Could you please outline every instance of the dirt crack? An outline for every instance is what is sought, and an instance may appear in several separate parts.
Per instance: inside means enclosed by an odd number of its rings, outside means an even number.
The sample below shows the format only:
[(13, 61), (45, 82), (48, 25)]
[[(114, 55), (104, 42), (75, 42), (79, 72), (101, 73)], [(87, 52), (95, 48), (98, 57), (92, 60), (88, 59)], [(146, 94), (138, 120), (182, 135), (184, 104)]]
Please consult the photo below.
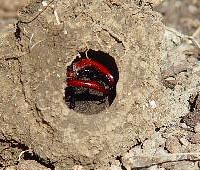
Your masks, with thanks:
[[(18, 165), (21, 159), (21, 158), (23, 154), (23, 160), (33, 160), (40, 164), (41, 165), (42, 165), (53, 170), (55, 169), (54, 163), (51, 162), (48, 158), (46, 159), (41, 158), (41, 157), (32, 150), (25, 144), (12, 139), (9, 140), (5, 139), (0, 139), (0, 144), (2, 144), (6, 145), (6, 148), (0, 151), (1, 152), (6, 149), (7, 150), (13, 150), (11, 149), (15, 148), (19, 151), (16, 153), (20, 154), (18, 156), (18, 160), (16, 160), (16, 165)], [(0, 164), (0, 167), (6, 167), (2, 164)]]

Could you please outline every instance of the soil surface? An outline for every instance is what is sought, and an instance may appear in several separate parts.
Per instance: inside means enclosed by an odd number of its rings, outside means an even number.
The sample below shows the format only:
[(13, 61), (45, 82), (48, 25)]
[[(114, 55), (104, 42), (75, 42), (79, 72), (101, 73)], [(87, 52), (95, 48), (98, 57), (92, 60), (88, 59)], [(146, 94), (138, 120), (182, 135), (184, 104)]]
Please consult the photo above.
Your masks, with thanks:
[[(94, 0), (84, 1), (80, 0), (36, 1), (19, 1), (13, 7), (5, 3), (0, 9), (6, 13), (1, 17), (0, 46), (0, 122), (1, 126), (0, 137), (0, 168), (8, 170), (17, 169), (59, 170), (70, 169), (79, 170), (83, 169), (90, 170), (95, 169), (102, 170), (109, 169), (113, 170), (150, 169), (156, 170), (173, 169), (199, 169), (200, 135), (200, 113), (199, 98), (200, 79), (199, 24), (199, 9), (199, 1), (179, 1), (171, 0), (163, 2), (159, 1), (146, 1)], [(117, 78), (116, 93), (110, 106), (107, 102), (102, 102), (90, 100), (82, 100), (75, 102), (75, 109), (70, 109), (66, 101), (66, 69), (81, 53), (104, 63)], [(95, 95), (101, 95), (93, 91), (89, 92)], [(182, 10), (177, 13), (177, 8)]]

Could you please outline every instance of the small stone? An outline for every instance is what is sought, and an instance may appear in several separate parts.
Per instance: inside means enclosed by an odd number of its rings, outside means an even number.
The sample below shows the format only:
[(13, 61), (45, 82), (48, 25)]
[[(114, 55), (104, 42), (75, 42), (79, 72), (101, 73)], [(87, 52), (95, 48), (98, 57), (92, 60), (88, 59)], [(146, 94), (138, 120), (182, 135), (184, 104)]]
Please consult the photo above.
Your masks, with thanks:
[(150, 100), (152, 101), (149, 101), (149, 104), (152, 109), (156, 108), (157, 106), (155, 101), (154, 100)]
[(73, 168), (73, 170), (83, 170), (83, 167), (80, 165), (75, 165)]
[(168, 81), (173, 81), (177, 80), (173, 77), (169, 77), (164, 80)]
[(183, 128), (187, 129), (189, 127), (185, 124), (187, 123), (180, 123), (180, 127)]
[(181, 149), (181, 144), (179, 142), (178, 138), (174, 136), (170, 136), (172, 137), (169, 137), (166, 141), (165, 145), (167, 149), (170, 153), (180, 153)]
[(180, 140), (180, 141), (184, 146), (188, 146), (189, 145), (189, 141), (184, 137), (183, 136)]
[(173, 77), (169, 77), (165, 79), (164, 84), (166, 87), (173, 89), (177, 83), (176, 79), (173, 78)]
[(43, 0), (45, 1), (42, 1), (42, 4), (45, 8), (48, 4), (47, 1)]

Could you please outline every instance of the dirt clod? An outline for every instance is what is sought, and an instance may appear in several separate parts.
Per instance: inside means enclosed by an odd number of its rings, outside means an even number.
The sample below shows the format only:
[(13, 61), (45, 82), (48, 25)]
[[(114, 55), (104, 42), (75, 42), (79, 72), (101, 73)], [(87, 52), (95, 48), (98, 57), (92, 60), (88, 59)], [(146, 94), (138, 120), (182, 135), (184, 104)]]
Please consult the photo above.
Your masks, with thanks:
[[(0, 120), (1, 127), (0, 136), (0, 167), (26, 169), (28, 165), (42, 169), (94, 169), (152, 169), (175, 169), (179, 167), (196, 168), (200, 150), (199, 145), (199, 96), (195, 97), (200, 91), (199, 57), (197, 36), (191, 37), (163, 25), (161, 15), (153, 10), (161, 1), (122, 1), (94, 0), (84, 1), (80, 0), (40, 1), (31, 1), (31, 2), (20, 10), (19, 16), (14, 25), (8, 25), (0, 33)], [(110, 106), (100, 110), (93, 109), (98, 105), (83, 105), (84, 115), (78, 110), (68, 108), (65, 101), (66, 77), (66, 69), (79, 54), (90, 49), (97, 51), (101, 51), (112, 56), (118, 69), (118, 73), (116, 89), (116, 95)], [(101, 56), (96, 57), (101, 60)]]

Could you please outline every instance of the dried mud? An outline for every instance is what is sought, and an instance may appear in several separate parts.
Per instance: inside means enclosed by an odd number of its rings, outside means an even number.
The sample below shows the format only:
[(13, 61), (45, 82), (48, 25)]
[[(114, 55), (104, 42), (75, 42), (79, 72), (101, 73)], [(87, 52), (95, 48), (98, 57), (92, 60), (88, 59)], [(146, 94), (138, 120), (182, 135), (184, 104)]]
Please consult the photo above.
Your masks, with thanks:
[[(199, 88), (198, 60), (193, 53), (188, 60), (184, 47), (187, 46), (188, 50), (195, 49), (194, 45), (187, 41), (183, 41), (181, 36), (177, 36), (175, 32), (166, 29), (162, 22), (161, 15), (153, 11), (150, 5), (143, 5), (135, 1), (101, 1), (95, 0), (85, 1), (62, 0), (58, 1), (50, 1), (47, 6), (38, 1), (32, 2), (21, 10), (18, 22), (0, 35), (0, 118), (1, 129), (0, 133), (1, 151), (0, 158), (2, 167), (17, 165), (20, 167), (21, 159), (29, 160), (33, 159), (47, 168), (56, 170), (77, 168), (76, 165), (80, 165), (85, 169), (101, 169), (118, 168), (125, 169), (150, 167), (163, 161), (159, 159), (149, 160), (140, 157), (146, 150), (148, 155), (167, 152), (172, 153), (178, 151), (166, 141), (175, 127), (190, 110), (188, 101), (191, 95), (198, 93)], [(91, 107), (101, 107), (101, 105), (91, 105), (82, 104), (85, 109), (83, 113), (69, 109), (65, 103), (66, 69), (80, 52), (86, 51), (90, 49), (105, 52), (114, 58), (119, 72), (119, 78), (116, 90), (116, 97), (111, 105), (100, 111)], [(174, 140), (179, 145), (180, 138), (184, 135), (177, 132)], [(2, 154), (6, 149), (8, 153)], [(138, 158), (134, 159), (139, 154)]]

